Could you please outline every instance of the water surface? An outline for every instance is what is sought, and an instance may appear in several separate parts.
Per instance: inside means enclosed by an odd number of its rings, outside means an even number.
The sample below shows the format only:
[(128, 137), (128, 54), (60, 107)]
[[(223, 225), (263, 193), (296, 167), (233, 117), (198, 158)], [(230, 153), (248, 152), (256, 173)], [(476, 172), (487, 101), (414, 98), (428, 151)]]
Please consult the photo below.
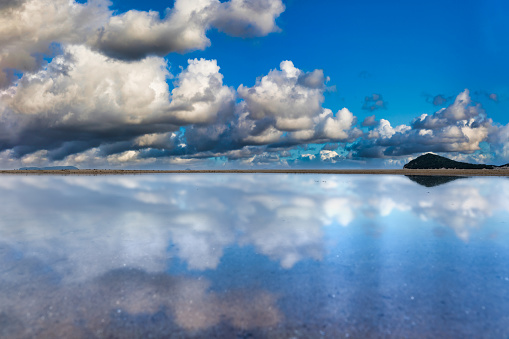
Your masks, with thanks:
[(242, 174), (176, 174), (170, 175), (106, 176), (1, 176), (0, 184), (0, 338), (53, 338), (57, 337), (92, 338), (204, 337), (277, 338), (367, 338), (390, 337), (427, 338), (508, 338), (509, 332), (509, 180), (505, 178), (461, 178), (457, 180), (417, 180), (403, 176)]

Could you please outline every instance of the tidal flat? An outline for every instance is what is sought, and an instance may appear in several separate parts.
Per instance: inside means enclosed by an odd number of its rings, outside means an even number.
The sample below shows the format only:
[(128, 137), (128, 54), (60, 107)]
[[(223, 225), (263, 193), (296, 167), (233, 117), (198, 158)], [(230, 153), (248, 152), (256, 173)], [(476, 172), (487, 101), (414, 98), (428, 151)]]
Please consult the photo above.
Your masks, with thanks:
[(198, 173), (119, 175), (106, 175), (0, 175), (0, 338), (296, 338), (508, 338), (509, 332), (509, 179), (505, 177), (408, 177), (402, 175), (245, 173)]

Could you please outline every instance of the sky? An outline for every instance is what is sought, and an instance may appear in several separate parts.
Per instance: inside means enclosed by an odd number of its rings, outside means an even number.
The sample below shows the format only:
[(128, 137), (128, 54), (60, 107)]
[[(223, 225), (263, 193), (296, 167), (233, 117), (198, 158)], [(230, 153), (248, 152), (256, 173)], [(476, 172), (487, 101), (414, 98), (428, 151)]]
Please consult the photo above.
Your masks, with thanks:
[(30, 166), (72, 165), (81, 168), (306, 168), (397, 168), (423, 153), (434, 152), (456, 160), (500, 165), (509, 163), (509, 63), (509, 26), (505, 19), (509, 4), (505, 0), (429, 1), (422, 3), (404, 1), (204, 0), (146, 1), (0, 0), (0, 168), (9, 169)]

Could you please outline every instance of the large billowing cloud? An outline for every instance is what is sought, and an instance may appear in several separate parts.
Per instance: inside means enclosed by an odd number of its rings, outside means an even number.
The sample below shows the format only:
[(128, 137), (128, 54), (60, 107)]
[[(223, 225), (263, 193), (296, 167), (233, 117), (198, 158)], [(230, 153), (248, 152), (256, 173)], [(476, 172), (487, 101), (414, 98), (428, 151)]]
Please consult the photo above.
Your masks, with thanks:
[[(135, 162), (155, 157), (187, 155), (213, 148), (222, 153), (244, 147), (239, 143), (228, 146), (210, 144), (209, 140), (233, 142), (233, 127), (236, 92), (223, 84), (223, 77), (215, 60), (195, 59), (176, 77), (172, 91), (168, 83), (173, 77), (165, 60), (160, 58), (166, 54), (206, 48), (211, 43), (206, 36), (208, 29), (215, 28), (233, 36), (246, 37), (263, 36), (279, 30), (275, 21), (285, 8), (281, 0), (235, 0), (224, 2), (213, 0), (177, 0), (164, 16), (157, 12), (130, 11), (116, 15), (108, 8), (111, 3), (107, 0), (91, 0), (86, 3), (64, 0), (12, 0), (2, 2), (0, 9), (0, 88), (5, 88), (0, 93), (0, 147), (3, 159), (21, 159), (22, 164), (34, 164), (66, 159), (97, 165), (101, 158), (111, 164)], [(176, 133), (181, 126), (188, 129)]]
[(312, 128), (313, 124), (313, 118), (317, 117), (322, 112), (322, 108), (325, 77), (322, 70), (316, 70), (309, 73), (305, 73), (295, 67), (291, 61), (283, 61), (280, 66), (281, 70), (273, 70), (267, 75), (258, 80), (255, 86), (249, 88), (242, 85), (238, 88), (239, 95), (246, 103), (246, 109), (251, 120), (260, 120), (264, 119), (273, 120), (274, 127), (281, 131), (294, 131)]
[(208, 124), (219, 121), (219, 115), (228, 115), (233, 112), (233, 107), (235, 95), (233, 90), (223, 85), (223, 76), (219, 71), (220, 69), (215, 60), (194, 59), (196, 60), (189, 60), (189, 67), (179, 75), (176, 87), (172, 92), (172, 101), (168, 108), (172, 115), (179, 123), (184, 124), (192, 123), (197, 124)]
[[(165, 59), (157, 57), (149, 57), (136, 62), (109, 59), (101, 54), (81, 45), (65, 46), (65, 54), (54, 58), (47, 68), (32, 75), (23, 77), (17, 84), (1, 94), (2, 102), (0, 116), (2, 120), (0, 142), (1, 149), (11, 149), (19, 156), (42, 150), (50, 151), (49, 158), (57, 159), (103, 145), (102, 150), (107, 153), (116, 153), (128, 150), (135, 152), (139, 148), (174, 148), (179, 145), (174, 133), (179, 126), (189, 124), (206, 124), (221, 121), (221, 117), (232, 115), (235, 95), (233, 90), (222, 84), (222, 76), (215, 60), (194, 59), (189, 61), (189, 67), (182, 71), (175, 83), (175, 87), (170, 93), (167, 80), (170, 75)], [(131, 158), (121, 157), (127, 161)]]
[(109, 60), (105, 57), (83, 46), (74, 45), (65, 48), (65, 54), (57, 57), (53, 60), (47, 69), (23, 78), (13, 90), (13, 96), (6, 95), (3, 99), (16, 114), (27, 116), (45, 115), (48, 125), (60, 126), (65, 125), (79, 126), (83, 125), (87, 128), (102, 128), (106, 126), (97, 124), (88, 127), (89, 122), (101, 120), (112, 124), (127, 123), (138, 123), (146, 116), (162, 110), (167, 103), (168, 87), (166, 80), (169, 74), (165, 60), (158, 58), (148, 58), (136, 63), (126, 63), (121, 61)]
[(15, 80), (14, 71), (23, 72), (33, 72), (38, 70), (44, 62), (43, 55), (54, 55), (59, 47), (52, 44), (84, 43), (88, 36), (101, 27), (111, 14), (108, 9), (109, 2), (105, 0), (92, 0), (85, 4), (81, 4), (67, 0), (37, 0), (11, 1), (3, 2), (0, 8), (0, 88), (6, 86)]
[(315, 70), (311, 72), (305, 72), (295, 67), (291, 61), (283, 61), (280, 65), (280, 70), (273, 70), (256, 82), (255, 86), (249, 88), (242, 85), (238, 88), (239, 97), (244, 100), (237, 126), (246, 142), (251, 142), (259, 144), (270, 144), (278, 142), (289, 142), (299, 143), (303, 141), (312, 142), (321, 138), (345, 141), (357, 132), (353, 129), (356, 119), (348, 109), (343, 109), (335, 115), (329, 110), (322, 107), (326, 85), (329, 79), (325, 77), (322, 70)]
[(42, 149), (51, 150), (60, 150), (64, 156), (98, 146), (102, 143), (106, 143), (125, 140), (148, 133), (173, 130), (175, 126), (156, 125), (151, 126), (143, 122), (151, 115), (161, 115), (168, 107), (169, 88), (166, 80), (169, 75), (166, 63), (163, 59), (155, 57), (148, 58), (136, 63), (128, 63), (112, 60), (83, 46), (74, 45), (65, 47), (64, 54), (54, 58), (47, 68), (32, 75), (25, 76), (14, 86), (10, 88), (1, 95), (3, 109), (0, 113), (3, 123), (0, 128), (5, 129), (0, 137), (1, 149), (12, 149), (21, 155)]
[(181, 52), (204, 49), (211, 44), (205, 33), (213, 27), (232, 35), (241, 37), (262, 36), (278, 30), (275, 20), (286, 9), (280, 0), (233, 0), (229, 2), (220, 2), (216, 0), (176, 0), (173, 9), (168, 9), (164, 18), (160, 19), (160, 12), (145, 12), (132, 10), (115, 16), (108, 8), (111, 3), (107, 0), (91, 0), (84, 4), (78, 3), (73, 0), (10, 0), (0, 3), (0, 88), (5, 87), (15, 81), (17, 72), (30, 73), (36, 72), (45, 64), (43, 56), (52, 56), (61, 54), (61, 46), (69, 44), (86, 44), (106, 55), (117, 59), (138, 60), (151, 55), (164, 56), (172, 52)]
[[(46, 69), (32, 76), (23, 77), (16, 86), (2, 93), (2, 148), (21, 158), (23, 164), (33, 164), (61, 159), (66, 163), (97, 165), (106, 162), (112, 165), (151, 163), (161, 157), (171, 157), (173, 161), (196, 158), (223, 157), (233, 160), (243, 160), (243, 164), (287, 164), (289, 153), (282, 149), (312, 143), (354, 142), (352, 149), (355, 157), (385, 157), (432, 150), (446, 152), (472, 152), (479, 148), (480, 141), (490, 140), (501, 157), (507, 156), (506, 126), (493, 126), (480, 106), (472, 103), (467, 90), (460, 94), (452, 105), (431, 115), (422, 115), (414, 120), (411, 125), (392, 126), (389, 120), (370, 117), (370, 131), (364, 135), (356, 126), (356, 118), (346, 107), (335, 114), (322, 106), (326, 80), (322, 71), (303, 72), (288, 61), (283, 62), (280, 70), (273, 70), (250, 88), (241, 85), (238, 90), (241, 101), (235, 104), (235, 91), (223, 84), (223, 77), (215, 60), (194, 59), (189, 61), (189, 66), (179, 74), (174, 82), (175, 88), (170, 92), (166, 79), (171, 76), (165, 61), (157, 56), (134, 62), (114, 61), (83, 46), (68, 46), (64, 55), (55, 58)], [(297, 162), (336, 163), (345, 157), (336, 149), (324, 149), (318, 154), (307, 154)]]
[(481, 121), (484, 117), (484, 113), (479, 104), (473, 105), (468, 90), (465, 90), (457, 96), (453, 104), (452, 104), (446, 108), (440, 110), (432, 115), (424, 114), (414, 120), (412, 124), (415, 129), (421, 129), (438, 130), (438, 129), (464, 122), (464, 121), (471, 122), (471, 119)]
[[(261, 160), (262, 153), (269, 147), (275, 152), (281, 153), (278, 146), (290, 147), (307, 143), (336, 140), (345, 142), (354, 139), (362, 133), (355, 128), (356, 118), (347, 108), (343, 109), (335, 114), (330, 110), (322, 107), (324, 93), (327, 80), (321, 69), (310, 72), (305, 72), (295, 67), (291, 61), (282, 61), (280, 70), (273, 70), (267, 75), (259, 79), (253, 87), (249, 88), (241, 85), (237, 91), (239, 101), (233, 106), (233, 92), (222, 84), (222, 77), (217, 72), (218, 68), (216, 63), (202, 64), (199, 69), (192, 64), (179, 76), (178, 87), (172, 91), (171, 117), (177, 117), (177, 123), (193, 123), (178, 133), (179, 144), (186, 146), (181, 150), (168, 150), (158, 155), (167, 155), (184, 154), (188, 157), (206, 158), (211, 157), (225, 157), (229, 159), (246, 159)], [(200, 110), (198, 105), (193, 105), (193, 100), (208, 101), (207, 111)], [(278, 154), (272, 154), (263, 159), (279, 159)], [(153, 152), (146, 152), (141, 156), (158, 156)], [(211, 76), (206, 74), (212, 70)], [(205, 83), (205, 90), (201, 90)]]
[(203, 49), (209, 46), (210, 42), (205, 34), (208, 27), (209, 17), (213, 1), (207, 0), (191, 0), (183, 1), (175, 1), (174, 7), (164, 20), (160, 20), (160, 12), (145, 12), (132, 10), (120, 15), (111, 17), (105, 25), (92, 40), (91, 44), (109, 56), (125, 59), (140, 59), (150, 54), (154, 54), (162, 56), (172, 52), (178, 51), (182, 52), (195, 49)]
[[(250, 159), (254, 162), (261, 163), (279, 161), (282, 154), (280, 147), (291, 147), (311, 143), (327, 142), (332, 140), (345, 142), (354, 139), (362, 133), (355, 128), (356, 118), (347, 108), (343, 109), (335, 114), (322, 106), (327, 79), (321, 70), (305, 72), (295, 67), (291, 61), (283, 61), (278, 69), (273, 70), (267, 75), (260, 78), (253, 87), (239, 86), (237, 92), (240, 102), (237, 103), (233, 114), (219, 114), (211, 121), (194, 121), (194, 125), (186, 127), (185, 133), (181, 133), (182, 143), (186, 145), (186, 156), (191, 157), (226, 157), (230, 159)], [(216, 97), (221, 93), (215, 89)], [(218, 111), (231, 112), (223, 108)]]
[(219, 30), (233, 36), (237, 36), (242, 37), (246, 36), (251, 37), (260, 36), (264, 36), (272, 32), (280, 30), (275, 23), (275, 19), (286, 9), (281, 0), (260, 0), (256, 1), (250, 0), (229, 0), (231, 1), (221, 3), (217, 8), (211, 20), (212, 25)]
[(214, 27), (230, 35), (243, 37), (250, 36), (263, 36), (278, 30), (275, 20), (285, 9), (281, 0), (233, 0), (222, 3), (216, 0), (177, 0), (172, 10), (168, 12), (165, 18), (161, 19), (158, 12), (143, 12), (132, 10), (126, 13), (112, 17), (96, 36), (91, 38), (91, 44), (109, 56), (125, 59), (139, 59), (151, 54), (160, 55), (165, 55), (172, 52), (181, 52), (204, 49), (210, 45), (210, 41), (206, 36), (206, 32), (209, 28)]
[[(500, 157), (507, 157), (507, 126), (494, 126), (481, 107), (471, 101), (468, 90), (460, 93), (453, 104), (430, 115), (424, 114), (414, 119), (410, 125), (392, 126), (389, 120), (372, 117), (361, 125), (367, 132), (359, 130), (356, 116), (345, 107), (335, 113), (322, 106), (328, 79), (321, 70), (305, 72), (295, 67), (291, 61), (282, 62), (280, 67), (259, 78), (253, 87), (240, 86), (236, 91), (224, 84), (217, 60), (191, 59), (187, 68), (174, 77), (162, 57), (148, 57), (138, 61), (111, 59), (83, 45), (63, 46), (63, 54), (54, 58), (43, 70), (33, 74), (25, 74), (16, 84), (1, 92), (0, 119), (2, 158), (16, 157), (25, 165), (45, 164), (55, 160), (61, 163), (99, 167), (107, 165), (120, 167), (124, 164), (149, 165), (160, 158), (186, 166), (194, 158), (224, 158), (251, 165), (260, 164), (285, 165), (289, 163), (332, 164), (345, 159), (346, 155), (340, 148), (347, 144), (352, 159), (403, 156), (425, 151), (470, 153), (480, 149), (480, 142), (489, 142)], [(307, 145), (326, 143), (337, 146), (293, 156), (288, 150)], [(173, 77), (174, 87), (171, 91), (168, 82)]]
[(456, 96), (455, 102), (431, 115), (423, 114), (413, 120), (411, 126), (403, 125), (392, 127), (388, 120), (381, 119), (378, 125), (369, 132), (368, 139), (358, 142), (353, 148), (358, 156), (373, 157), (398, 156), (430, 151), (439, 152), (454, 152), (471, 153), (481, 149), (480, 143), (488, 140), (489, 133), (492, 128), (492, 120), (488, 118), (480, 105), (472, 102), (468, 89)]

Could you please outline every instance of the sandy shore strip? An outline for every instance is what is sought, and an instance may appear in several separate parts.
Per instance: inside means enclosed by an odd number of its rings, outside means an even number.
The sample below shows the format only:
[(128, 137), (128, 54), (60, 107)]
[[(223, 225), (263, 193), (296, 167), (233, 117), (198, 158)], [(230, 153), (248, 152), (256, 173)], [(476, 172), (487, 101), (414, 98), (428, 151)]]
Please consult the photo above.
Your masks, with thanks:
[(279, 169), (215, 170), (127, 170), (105, 169), (83, 169), (79, 170), (0, 170), (0, 174), (33, 175), (122, 175), (145, 174), (244, 174), (250, 173), (255, 174), (357, 174), (386, 175), (407, 175), (430, 176), (509, 176), (509, 169), (473, 170), (451, 169), (359, 169)]

